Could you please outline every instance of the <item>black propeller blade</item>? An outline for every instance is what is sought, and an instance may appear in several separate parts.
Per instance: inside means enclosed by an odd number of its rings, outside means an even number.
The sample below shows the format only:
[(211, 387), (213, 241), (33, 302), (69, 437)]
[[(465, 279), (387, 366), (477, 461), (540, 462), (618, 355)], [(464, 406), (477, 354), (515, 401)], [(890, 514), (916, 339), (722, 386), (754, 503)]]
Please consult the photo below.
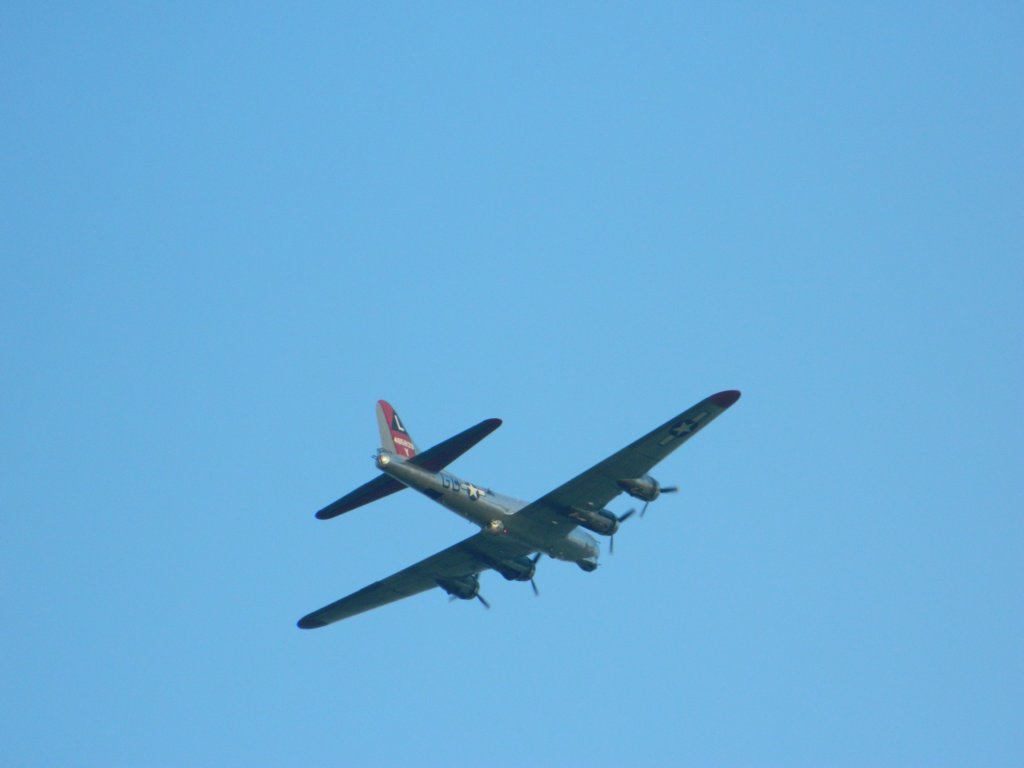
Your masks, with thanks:
[[(618, 523), (620, 525), (630, 518), (637, 511), (634, 509), (630, 509), (622, 515), (617, 518)], [(609, 538), (609, 555), (614, 555), (614, 533)]]
[[(658, 494), (679, 494), (679, 485), (671, 485), (666, 488), (658, 488)], [(640, 510), (640, 516), (643, 517), (643, 513), (647, 511), (647, 506), (651, 502), (644, 502), (643, 509)]]
[[(490, 603), (484, 598), (481, 595), (477, 594), (476, 597), (483, 605), (485, 608), (490, 609), (491, 607)], [(449, 594), (449, 603), (453, 602), (457, 599), (461, 599), (453, 594)]]
[[(530, 583), (532, 588), (535, 596), (539, 596), (539, 591), (533, 577), (530, 577)], [(534, 567), (534, 571), (536, 568), (536, 566), (540, 559), (543, 553), (538, 552), (532, 560)]]
[[(671, 493), (675, 493), (679, 491), (678, 486), (671, 486), (669, 487), (659, 488), (659, 494)], [(648, 500), (644, 505), (640, 512), (640, 516), (643, 517), (650, 502)]]

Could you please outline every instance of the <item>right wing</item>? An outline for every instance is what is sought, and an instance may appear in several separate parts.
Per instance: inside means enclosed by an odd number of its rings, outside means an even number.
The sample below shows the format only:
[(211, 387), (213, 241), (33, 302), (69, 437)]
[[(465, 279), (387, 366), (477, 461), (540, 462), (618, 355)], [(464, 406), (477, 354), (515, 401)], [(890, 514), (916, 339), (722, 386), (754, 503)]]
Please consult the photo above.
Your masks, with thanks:
[(506, 537), (484, 532), (480, 532), (405, 569), (307, 615), (298, 621), (298, 627), (304, 629), (320, 628), (329, 624), (436, 587), (438, 579), (456, 579), (475, 575), (491, 567), (490, 562), (512, 559), (535, 551)]
[(564, 514), (571, 507), (601, 509), (624, 490), (617, 481), (641, 477), (738, 400), (741, 392), (734, 390), (727, 390), (710, 396), (544, 496), (520, 510), (516, 514), (557, 527), (576, 524)]
[[(503, 423), (500, 419), (490, 418), (410, 458), (408, 462), (433, 472), (439, 471), (462, 455), (499, 427)], [(405, 488), (403, 484), (387, 475), (382, 474), (320, 510), (315, 514), (318, 519), (329, 519), (392, 494)]]

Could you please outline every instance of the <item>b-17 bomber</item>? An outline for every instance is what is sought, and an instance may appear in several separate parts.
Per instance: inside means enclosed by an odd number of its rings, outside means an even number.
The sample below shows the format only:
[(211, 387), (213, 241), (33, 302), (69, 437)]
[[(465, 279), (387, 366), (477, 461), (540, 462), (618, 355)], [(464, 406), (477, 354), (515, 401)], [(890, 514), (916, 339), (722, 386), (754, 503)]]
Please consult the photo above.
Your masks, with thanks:
[(420, 453), (395, 409), (385, 400), (378, 401), (376, 410), (381, 442), (374, 460), (380, 475), (315, 513), (318, 519), (332, 518), (410, 487), (478, 526), (479, 533), (299, 619), (298, 628), (314, 629), (434, 588), (440, 588), (454, 599), (477, 600), (490, 607), (480, 593), (479, 573), (491, 568), (510, 581), (528, 582), (537, 593), (534, 577), (541, 555), (571, 563), (590, 573), (598, 567), (600, 548), (594, 534), (608, 537), (612, 553), (616, 531), (636, 510), (617, 515), (605, 507), (622, 492), (644, 503), (640, 515), (662, 494), (677, 491), (676, 487), (663, 487), (648, 473), (660, 462), (735, 403), (741, 395), (736, 389), (711, 395), (604, 460), (533, 502), (520, 501), (464, 480), (445, 470), (448, 465), (502, 425), (498, 418), (487, 419)]

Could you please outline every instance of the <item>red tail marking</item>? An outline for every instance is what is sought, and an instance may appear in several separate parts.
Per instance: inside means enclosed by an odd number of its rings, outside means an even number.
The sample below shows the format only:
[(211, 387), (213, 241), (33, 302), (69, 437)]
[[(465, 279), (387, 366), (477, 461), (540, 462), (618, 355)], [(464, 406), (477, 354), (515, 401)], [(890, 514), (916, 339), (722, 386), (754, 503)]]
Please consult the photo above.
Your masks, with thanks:
[(416, 453), (416, 448), (397, 413), (390, 404), (382, 399), (379, 403), (383, 411), (394, 445), (395, 453), (407, 458), (413, 457)]

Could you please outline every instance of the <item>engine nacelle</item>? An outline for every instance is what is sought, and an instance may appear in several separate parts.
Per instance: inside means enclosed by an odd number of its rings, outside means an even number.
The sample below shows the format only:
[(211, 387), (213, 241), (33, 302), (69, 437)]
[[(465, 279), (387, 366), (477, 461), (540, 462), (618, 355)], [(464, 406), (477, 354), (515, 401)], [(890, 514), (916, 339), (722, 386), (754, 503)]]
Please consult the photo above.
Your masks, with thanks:
[(616, 515), (607, 510), (588, 510), (576, 508), (569, 508), (568, 515), (581, 526), (601, 535), (611, 536), (619, 529), (620, 521)]
[(495, 570), (507, 580), (512, 581), (521, 581), (525, 582), (533, 579), (536, 572), (536, 561), (525, 557), (522, 557), (511, 560), (501, 561), (496, 561), (491, 564), (493, 569)]
[(660, 484), (652, 477), (647, 474), (640, 478), (619, 480), (617, 483), (628, 495), (646, 502), (651, 502), (658, 498), (661, 492)]
[(436, 583), (448, 594), (461, 599), (468, 600), (478, 597), (479, 593), (479, 580), (477, 574), (465, 577), (452, 579), (437, 579)]

